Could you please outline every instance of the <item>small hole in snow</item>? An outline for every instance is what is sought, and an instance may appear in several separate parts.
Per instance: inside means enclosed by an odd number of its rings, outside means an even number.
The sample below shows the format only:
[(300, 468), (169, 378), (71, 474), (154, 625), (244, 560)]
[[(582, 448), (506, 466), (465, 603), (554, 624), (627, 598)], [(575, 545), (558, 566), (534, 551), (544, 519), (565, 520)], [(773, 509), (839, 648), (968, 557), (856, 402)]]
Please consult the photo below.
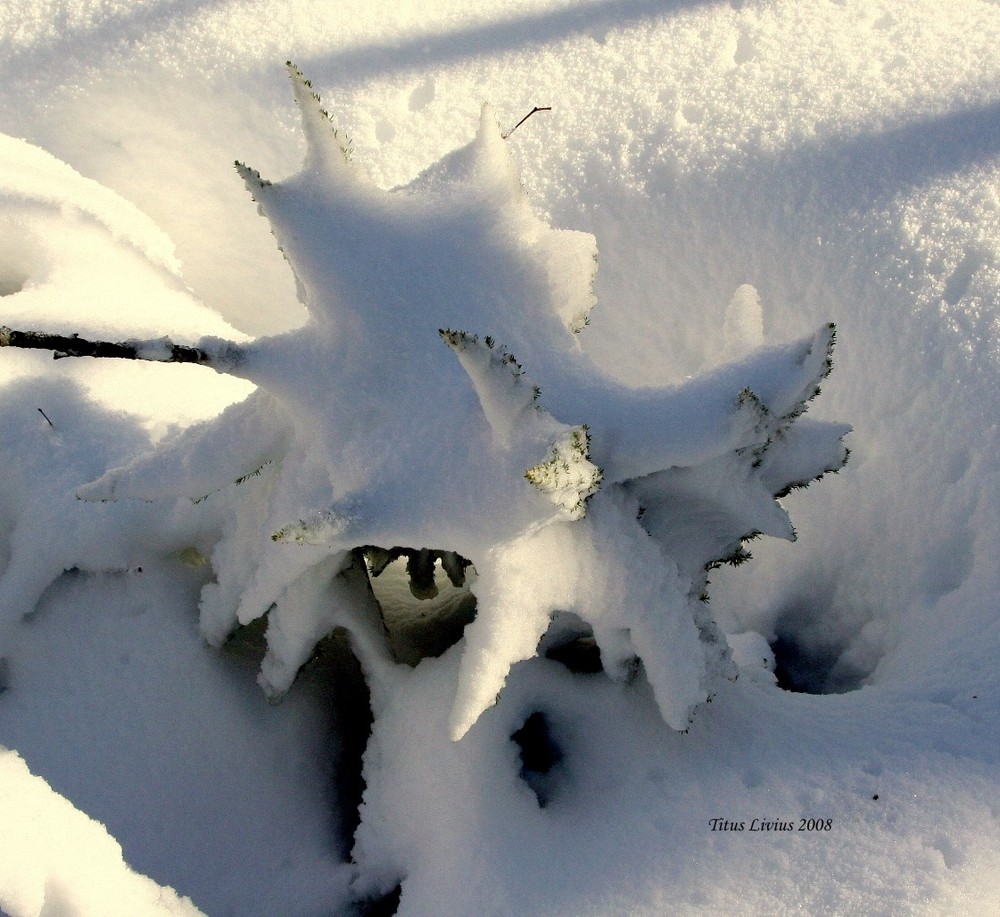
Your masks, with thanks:
[(753, 39), (746, 32), (742, 32), (739, 37), (734, 55), (734, 63), (738, 65), (754, 60), (757, 55), (755, 43)]
[(576, 615), (569, 612), (559, 612), (554, 617), (549, 627), (538, 646), (538, 655), (559, 662), (572, 672), (580, 674), (594, 674), (604, 671), (599, 647), (594, 637), (592, 628)]
[(383, 896), (365, 901), (358, 904), (356, 914), (360, 917), (391, 917), (397, 913), (400, 904), (402, 888), (400, 884)]
[(418, 111), (426, 107), (434, 100), (436, 88), (434, 79), (428, 76), (425, 81), (411, 91), (409, 98), (408, 105), (410, 111)]
[(798, 693), (819, 694), (842, 693), (861, 687), (856, 673), (848, 680), (832, 678), (839, 657), (837, 651), (828, 647), (818, 647), (798, 643), (792, 635), (784, 635), (774, 640), (771, 645), (775, 658), (775, 675), (779, 688)]
[(398, 547), (387, 549), (365, 545), (361, 550), (364, 556), (373, 593), (380, 606), (392, 653), (397, 661), (416, 666), (423, 658), (440, 656), (461, 638), (465, 627), (475, 618), (476, 600), (469, 587), (475, 581), (476, 571), (471, 562), (454, 552), (423, 548), (417, 549)]
[(552, 798), (554, 770), (563, 759), (563, 753), (553, 736), (549, 722), (542, 712), (537, 711), (528, 716), (522, 727), (511, 735), (511, 739), (520, 747), (522, 764), (519, 775), (525, 781), (535, 794), (540, 808), (545, 808)]
[(769, 642), (775, 658), (775, 675), (779, 687), (792, 692), (815, 694), (838, 694), (860, 689), (878, 662), (877, 653), (864, 641), (862, 633), (871, 616), (858, 611), (839, 608), (823, 590), (816, 589), (800, 596), (785, 605), (774, 626), (775, 639)]

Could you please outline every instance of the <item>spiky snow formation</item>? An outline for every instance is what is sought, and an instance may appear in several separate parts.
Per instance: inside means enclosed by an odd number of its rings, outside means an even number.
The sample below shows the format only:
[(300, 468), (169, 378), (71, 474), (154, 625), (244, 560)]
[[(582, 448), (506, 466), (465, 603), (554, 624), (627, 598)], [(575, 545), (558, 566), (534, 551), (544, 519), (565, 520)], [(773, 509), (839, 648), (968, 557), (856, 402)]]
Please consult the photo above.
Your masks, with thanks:
[(224, 369), (259, 386), (248, 400), (79, 490), (87, 500), (197, 498), (212, 517), (227, 519), (210, 557), (216, 578), (202, 596), (201, 627), (208, 640), (220, 644), (236, 627), (268, 614), (267, 653), (259, 680), (269, 694), (280, 696), (319, 640), (337, 625), (350, 631), (370, 678), (394, 679), (385, 637), (359, 557), (393, 547), (427, 548), (475, 563), (477, 618), (467, 627), (449, 729), (458, 740), (494, 701), (512, 664), (532, 656), (557, 611), (573, 611), (593, 629), (605, 670), (612, 678), (631, 678), (641, 660), (666, 722), (681, 730), (718, 680), (734, 673), (726, 642), (701, 600), (707, 565), (731, 555), (754, 532), (793, 538), (792, 526), (774, 496), (842, 465), (844, 425), (794, 423), (829, 369), (832, 326), (799, 343), (760, 351), (679, 387), (633, 390), (601, 376), (577, 344), (593, 300), (594, 238), (550, 227), (533, 215), (494, 117), (486, 105), (475, 140), (441, 160), (405, 188), (383, 193), (362, 175), (302, 73), (288, 65), (309, 148), (303, 170), (286, 180), (269, 182), (243, 164), (237, 166), (293, 271), (310, 319), (302, 329), (245, 344)]

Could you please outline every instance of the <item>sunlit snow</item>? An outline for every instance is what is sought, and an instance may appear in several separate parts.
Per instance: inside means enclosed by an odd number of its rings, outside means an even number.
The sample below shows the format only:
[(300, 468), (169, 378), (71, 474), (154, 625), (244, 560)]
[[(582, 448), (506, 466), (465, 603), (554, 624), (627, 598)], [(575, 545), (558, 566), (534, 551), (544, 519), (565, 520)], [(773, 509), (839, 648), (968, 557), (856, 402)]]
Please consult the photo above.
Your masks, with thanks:
[[(1000, 887), (998, 611), (1000, 531), (996, 394), (1000, 364), (1000, 8), (988, 0), (828, 0), (340, 3), (252, 0), (176, 4), (58, 0), (0, 8), (0, 325), (116, 339), (226, 340), (261, 356), (244, 380), (211, 369), (0, 350), (0, 747), (0, 909), (8, 913), (352, 914), (372, 902), (401, 914), (991, 913)], [(320, 195), (283, 61), (300, 64), (352, 150), (361, 184)], [(786, 371), (812, 356), (829, 321), (838, 327), (833, 373), (762, 465), (733, 458), (766, 442), (763, 403), (794, 414), (820, 373)], [(707, 605), (686, 591), (704, 562), (703, 535), (749, 520), (764, 533), (708, 572)], [(231, 164), (236, 158), (300, 199), (283, 213), (260, 187), (261, 220)], [(725, 635), (724, 665), (707, 682), (696, 621)], [(300, 220), (309, 207), (342, 216), (325, 255)], [(836, 465), (845, 422), (852, 459), (841, 473), (772, 501), (785, 485)], [(392, 616), (344, 597), (373, 572)], [(387, 290), (428, 306), (400, 329)], [(548, 461), (561, 452), (587, 461), (563, 477)], [(317, 291), (342, 307), (316, 328)], [(675, 631), (641, 628), (666, 605)], [(588, 326), (590, 257), (600, 258)], [(574, 454), (572, 432), (587, 424), (590, 442)], [(674, 393), (672, 422), (662, 423), (663, 391)], [(367, 571), (337, 553), (361, 547)], [(534, 106), (551, 106), (502, 138)]]

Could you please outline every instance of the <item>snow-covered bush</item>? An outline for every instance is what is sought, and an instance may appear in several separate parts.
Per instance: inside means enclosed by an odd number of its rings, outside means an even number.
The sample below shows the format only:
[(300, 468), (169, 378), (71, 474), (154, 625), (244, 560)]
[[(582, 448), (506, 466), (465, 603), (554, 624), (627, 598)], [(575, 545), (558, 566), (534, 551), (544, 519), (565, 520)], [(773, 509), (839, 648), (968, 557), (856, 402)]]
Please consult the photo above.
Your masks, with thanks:
[[(210, 561), (213, 577), (201, 595), (201, 632), (219, 647), (241, 628), (266, 617), (266, 651), (258, 679), (270, 697), (281, 697), (324, 637), (343, 628), (368, 678), (376, 724), (366, 775), (370, 786), (357, 857), (369, 861), (372, 890), (385, 890), (406, 867), (378, 848), (376, 793), (392, 782), (388, 722), (398, 722), (400, 701), (447, 707), (439, 739), (462, 740), (500, 697), (513, 666), (545, 653), (556, 659), (582, 647), (613, 682), (648, 681), (665, 722), (686, 730), (695, 708), (738, 671), (706, 601), (711, 566), (745, 559), (744, 542), (760, 534), (795, 539), (779, 497), (843, 465), (845, 426), (801, 417), (830, 368), (835, 329), (826, 325), (803, 341), (760, 349), (676, 387), (632, 389), (603, 376), (578, 341), (594, 301), (595, 241), (585, 233), (553, 229), (532, 212), (491, 109), (485, 105), (477, 136), (402, 188), (385, 193), (368, 180), (299, 70), (288, 65), (309, 149), (301, 173), (274, 184), (243, 164), (236, 165), (291, 267), (310, 321), (297, 330), (248, 342), (211, 336), (180, 352), (166, 339), (126, 342), (130, 354), (145, 360), (190, 359), (257, 385), (251, 396), (77, 489), (93, 508), (139, 500), (161, 507), (164, 549), (180, 550), (189, 538)], [(740, 353), (739, 329), (753, 324), (754, 291), (742, 287), (727, 319), (727, 352)], [(429, 616), (422, 635), (405, 619)], [(17, 333), (5, 328), (3, 343), (18, 343)], [(412, 601), (397, 587), (408, 579)]]

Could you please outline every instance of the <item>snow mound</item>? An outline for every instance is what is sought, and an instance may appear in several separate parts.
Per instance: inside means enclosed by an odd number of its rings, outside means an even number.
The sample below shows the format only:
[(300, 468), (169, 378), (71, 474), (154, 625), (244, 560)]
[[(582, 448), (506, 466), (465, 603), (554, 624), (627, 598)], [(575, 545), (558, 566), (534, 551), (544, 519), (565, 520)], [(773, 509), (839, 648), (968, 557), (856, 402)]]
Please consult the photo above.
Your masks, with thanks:
[(23, 327), (25, 322), (43, 321), (51, 332), (109, 334), (125, 332), (147, 336), (162, 331), (162, 323), (169, 316), (172, 332), (182, 337), (215, 334), (240, 337), (239, 332), (194, 300), (180, 279), (180, 266), (169, 238), (140, 210), (110, 190), (80, 174), (50, 154), (23, 141), (0, 134), (0, 223), (5, 229), (0, 250), (0, 281), (6, 325)]
[[(845, 425), (796, 423), (831, 368), (832, 325), (795, 344), (761, 350), (679, 387), (633, 390), (603, 377), (576, 344), (593, 302), (594, 240), (549, 227), (529, 208), (504, 137), (487, 105), (474, 141), (449, 154), (406, 187), (387, 194), (369, 183), (302, 72), (288, 64), (308, 149), (301, 173), (274, 184), (240, 162), (236, 167), (273, 231), (311, 316), (305, 327), (240, 346), (214, 343), (208, 364), (261, 386), (247, 401), (78, 491), (87, 500), (210, 496), (233, 514), (211, 556), (216, 578), (202, 596), (202, 632), (214, 645), (266, 613), (269, 619), (261, 685), (274, 698), (283, 695), (317, 643), (339, 625), (363, 643), (381, 639), (362, 556), (367, 545), (456, 552), (476, 565), (478, 617), (469, 627), (451, 722), (452, 737), (459, 740), (497, 696), (512, 665), (532, 656), (553, 615), (569, 609), (591, 624), (609, 676), (630, 679), (641, 659), (666, 722), (681, 730), (722, 678), (735, 674), (723, 636), (702, 603), (708, 565), (737, 557), (740, 542), (761, 533), (792, 539), (793, 528), (774, 498), (842, 466)], [(733, 312), (752, 325), (753, 295), (739, 290)], [(449, 347), (467, 378), (457, 376)]]
[(119, 845), (101, 824), (93, 820), (51, 789), (44, 780), (31, 774), (23, 760), (14, 752), (0, 747), (0, 820), (4, 826), (0, 836), (0, 907), (12, 917), (36, 917), (43, 914), (73, 914), (97, 917), (130, 917), (137, 914), (162, 915), (202, 915), (189, 899), (181, 897), (171, 888), (162, 886), (128, 868)]

